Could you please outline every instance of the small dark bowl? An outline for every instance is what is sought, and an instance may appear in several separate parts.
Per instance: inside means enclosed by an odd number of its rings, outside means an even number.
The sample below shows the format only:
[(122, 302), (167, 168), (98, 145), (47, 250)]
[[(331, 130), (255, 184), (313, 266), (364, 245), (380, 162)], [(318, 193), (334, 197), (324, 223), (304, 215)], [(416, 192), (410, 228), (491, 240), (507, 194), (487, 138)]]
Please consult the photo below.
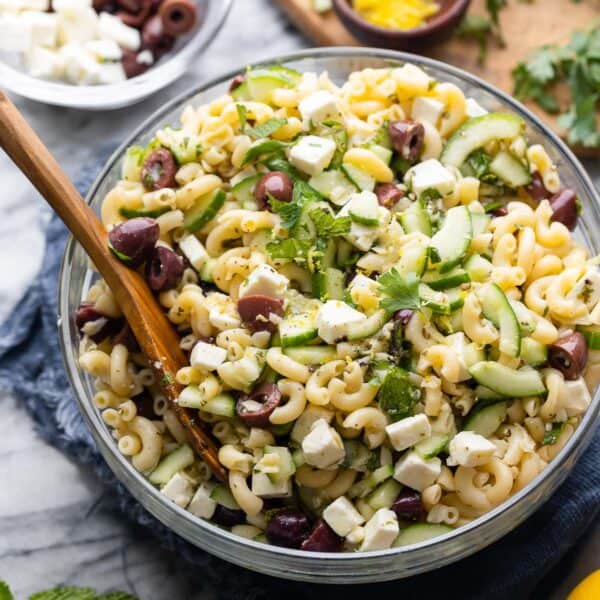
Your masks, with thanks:
[(440, 6), (440, 11), (425, 22), (422, 26), (407, 30), (397, 30), (376, 26), (359, 15), (352, 6), (352, 0), (333, 0), (333, 5), (337, 15), (347, 29), (359, 40), (371, 46), (400, 50), (400, 49), (409, 50), (421, 49), (429, 45), (443, 41), (448, 38), (459, 23), (469, 6), (471, 0), (435, 0)]

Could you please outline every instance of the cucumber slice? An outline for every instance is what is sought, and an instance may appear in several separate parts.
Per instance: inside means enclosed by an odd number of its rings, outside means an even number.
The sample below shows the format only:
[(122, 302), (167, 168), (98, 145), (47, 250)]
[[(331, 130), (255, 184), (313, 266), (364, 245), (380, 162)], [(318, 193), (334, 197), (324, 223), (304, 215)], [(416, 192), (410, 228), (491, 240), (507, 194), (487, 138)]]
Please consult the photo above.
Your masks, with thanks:
[(209, 399), (201, 392), (199, 386), (192, 384), (183, 389), (178, 400), (178, 404), (184, 407), (196, 409), (219, 416), (231, 418), (235, 416), (235, 400), (230, 394), (222, 393)]
[(442, 291), (438, 291), (434, 290), (425, 283), (419, 284), (419, 296), (424, 305), (431, 309), (435, 313), (444, 315), (448, 315), (462, 307), (464, 304), (464, 292), (459, 288), (453, 288)]
[(393, 153), (391, 149), (382, 146), (377, 144), (371, 144), (366, 147), (382, 160), (385, 164), (389, 166), (393, 157)]
[(521, 349), (520, 356), (524, 363), (534, 367), (539, 367), (547, 362), (548, 354), (547, 346), (529, 337), (526, 337), (521, 340)]
[(231, 510), (239, 510), (241, 509), (239, 505), (233, 496), (229, 488), (224, 484), (217, 484), (210, 494), (210, 498), (217, 503)]
[(337, 206), (341, 206), (346, 203), (349, 195), (356, 192), (356, 186), (348, 180), (344, 173), (340, 170), (335, 169), (328, 171), (324, 171), (312, 177), (308, 183), (315, 189)]
[(374, 490), (367, 498), (367, 502), (375, 511), (384, 508), (389, 509), (397, 498), (403, 486), (391, 477)]
[(400, 222), (405, 232), (408, 233), (420, 232), (430, 237), (432, 234), (432, 230), (430, 217), (421, 200), (417, 200), (410, 205), (400, 216)]
[(231, 190), (231, 192), (234, 197), (242, 206), (246, 206), (250, 203), (256, 203), (254, 195), (254, 190), (257, 183), (263, 175), (257, 174), (244, 179), (235, 185)]
[(471, 281), (480, 282), (489, 281), (493, 269), (493, 265), (490, 261), (478, 254), (472, 254), (467, 260), (463, 266), (469, 275)]
[(368, 198), (364, 198), (360, 203), (352, 202), (349, 211), (349, 215), (354, 222), (364, 225), (373, 227), (379, 225), (379, 205), (376, 197), (373, 195)]
[(530, 368), (523, 368), (519, 370), (512, 369), (499, 363), (491, 361), (482, 361), (472, 366), (469, 371), (472, 376), (478, 383), (503, 396), (517, 398), (531, 396), (535, 396), (546, 393), (546, 389), (539, 372)]
[(464, 269), (456, 267), (443, 275), (436, 271), (429, 271), (423, 278), (423, 282), (427, 284), (432, 289), (437, 291), (455, 287), (471, 281), (469, 274)]
[(274, 453), (278, 455), (280, 460), (279, 465), (279, 471), (275, 474), (269, 474), (268, 476), (271, 481), (275, 483), (288, 480), (296, 471), (296, 465), (293, 459), (292, 455), (287, 447), (266, 445), (264, 448), (264, 453)]
[(600, 350), (600, 326), (594, 325), (589, 326), (578, 326), (577, 329), (579, 331), (583, 334), (587, 345), (589, 349), (594, 350)]
[(193, 208), (186, 213), (184, 220), (184, 228), (191, 233), (196, 232), (213, 219), (224, 203), (226, 198), (225, 191), (218, 189), (213, 192), (202, 196), (196, 200)]
[(376, 487), (392, 476), (394, 470), (393, 465), (385, 465), (376, 469), (360, 481), (352, 485), (348, 491), (348, 495), (351, 499), (357, 497), (364, 498)]
[(463, 430), (472, 431), (487, 438), (493, 435), (500, 426), (506, 417), (507, 411), (507, 402), (501, 401), (493, 404), (474, 409), (467, 417), (464, 424)]
[(521, 331), (518, 320), (512, 307), (506, 296), (499, 286), (493, 283), (489, 283), (482, 286), (477, 292), (477, 296), (481, 302), (483, 315), (499, 328), (500, 334), (499, 348), (501, 352), (513, 357), (518, 357), (520, 353), (521, 343)]
[(450, 526), (443, 524), (418, 523), (418, 524), (411, 525), (401, 530), (392, 547), (398, 547), (416, 544), (448, 533), (454, 530)]
[(441, 262), (438, 267), (440, 274), (448, 271), (461, 262), (467, 251), (471, 242), (473, 233), (470, 211), (464, 206), (458, 206), (452, 208), (448, 211), (442, 227), (433, 237), (431, 241), (431, 246), (436, 250)]
[(509, 187), (515, 189), (522, 186), (528, 185), (531, 181), (531, 176), (529, 171), (525, 165), (510, 153), (505, 151), (500, 151), (491, 162), (489, 166), (489, 171), (498, 177)]
[(373, 191), (375, 187), (376, 183), (375, 179), (364, 171), (353, 165), (345, 163), (341, 165), (341, 170), (352, 184), (360, 191)]
[(306, 463), (306, 459), (304, 454), (302, 450), (299, 448), (292, 453), (292, 457), (295, 467), (297, 468), (301, 466)]
[(363, 473), (368, 470), (367, 466), (372, 458), (374, 453), (358, 440), (343, 440), (345, 452), (345, 457), (343, 463), (344, 467)]
[(428, 254), (428, 248), (417, 244), (406, 246), (402, 249), (402, 253), (399, 262), (394, 266), (400, 275), (405, 276), (410, 273), (417, 275), (419, 278), (425, 271), (427, 266)]
[(292, 85), (298, 84), (302, 76), (300, 72), (294, 69), (279, 64), (275, 64), (266, 68), (266, 70), (285, 76), (289, 80)]
[(313, 276), (313, 296), (324, 301), (329, 300), (343, 300), (345, 293), (345, 275), (340, 269), (328, 267), (323, 271), (316, 272)]
[(233, 99), (240, 101), (245, 101), (251, 100), (251, 98), (247, 81), (244, 81), (234, 90), (230, 93)]
[(246, 77), (246, 81), (248, 94), (252, 100), (259, 102), (268, 103), (272, 93), (275, 89), (293, 87), (298, 80), (296, 75), (291, 75), (296, 72), (284, 67), (272, 66), (272, 67), (257, 69), (249, 71)]
[(217, 258), (212, 258), (208, 257), (199, 272), (201, 280), (208, 283), (214, 283), (214, 279), (212, 275), (213, 270), (217, 262)]
[(448, 141), (440, 157), (442, 164), (459, 168), (472, 152), (495, 140), (511, 140), (522, 134), (525, 128), (525, 123), (523, 119), (515, 115), (502, 113), (490, 113), (479, 117), (471, 118), (458, 128)]
[(514, 312), (520, 327), (522, 335), (529, 335), (534, 332), (537, 326), (537, 322), (533, 316), (532, 312), (520, 301), (510, 299), (509, 301)]
[(163, 214), (170, 211), (172, 209), (167, 206), (154, 209), (146, 209), (142, 208), (136, 209), (132, 209), (125, 207), (121, 207), (119, 210), (119, 214), (125, 218), (130, 219), (140, 217), (157, 218)]
[(473, 231), (473, 237), (476, 237), (481, 234), (485, 232), (488, 226), (491, 221), (491, 217), (484, 213), (475, 213), (471, 212), (471, 219)]
[(318, 335), (318, 329), (315, 323), (315, 314), (301, 313), (296, 314), (292, 314), (283, 319), (279, 324), (279, 332), (281, 340), (281, 344), (283, 348), (297, 346), (301, 346), (316, 339)]
[(148, 478), (151, 483), (157, 485), (164, 485), (178, 472), (183, 470), (193, 464), (195, 459), (193, 449), (187, 444), (183, 444), (161, 459), (158, 465), (151, 473)]
[(442, 452), (447, 450), (447, 447), (450, 439), (448, 435), (437, 433), (433, 433), (430, 437), (426, 439), (414, 446), (414, 450), (423, 458), (427, 460), (435, 457)]
[(475, 389), (475, 394), (476, 398), (480, 401), (484, 401), (486, 403), (490, 403), (487, 401), (495, 401), (504, 399), (504, 396), (482, 385), (478, 385)]
[(391, 317), (385, 310), (380, 309), (367, 318), (359, 324), (355, 325), (346, 338), (350, 341), (354, 341), (375, 335), (385, 324)]
[(297, 346), (285, 348), (283, 352), (293, 360), (305, 365), (321, 365), (335, 359), (337, 353), (335, 348), (330, 346)]
[(129, 181), (139, 182), (141, 179), (141, 173), (144, 162), (148, 152), (146, 148), (139, 146), (132, 146), (127, 148), (125, 156), (122, 163), (121, 172), (122, 179)]

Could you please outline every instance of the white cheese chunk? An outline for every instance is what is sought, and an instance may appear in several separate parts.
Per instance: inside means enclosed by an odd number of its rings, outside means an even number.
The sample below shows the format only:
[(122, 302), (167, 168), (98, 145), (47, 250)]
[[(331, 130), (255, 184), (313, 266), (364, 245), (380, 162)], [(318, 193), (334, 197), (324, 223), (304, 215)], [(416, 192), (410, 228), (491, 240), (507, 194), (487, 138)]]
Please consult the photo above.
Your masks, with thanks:
[(51, 48), (56, 46), (58, 39), (58, 17), (56, 14), (31, 11), (22, 12), (22, 18), (31, 30), (31, 34), (32, 44), (39, 46), (45, 46)]
[(568, 417), (578, 416), (585, 412), (589, 406), (592, 400), (588, 388), (584, 379), (580, 377), (579, 379), (572, 381), (565, 381), (561, 390), (559, 405), (565, 409)]
[(53, 0), (52, 5), (55, 12), (64, 15), (71, 17), (75, 17), (79, 14), (87, 11), (85, 10), (92, 8), (93, 0)]
[(449, 457), (446, 463), (453, 466), (459, 465), (467, 467), (474, 467), (482, 465), (490, 461), (496, 450), (496, 446), (490, 441), (481, 435), (470, 431), (462, 431), (453, 437), (449, 444)]
[(411, 451), (402, 456), (396, 464), (393, 477), (402, 484), (421, 492), (426, 488), (434, 483), (441, 472), (441, 461), (438, 457), (427, 460), (423, 459), (417, 452)]
[(433, 98), (419, 96), (414, 99), (411, 111), (411, 118), (416, 121), (421, 122), (427, 122), (435, 127), (445, 108), (445, 104)]
[(382, 508), (377, 511), (366, 524), (364, 530), (364, 539), (360, 547), (360, 551), (371, 551), (389, 549), (399, 533), (399, 524), (395, 513), (388, 509)]
[(87, 8), (71, 16), (65, 14), (61, 14), (59, 20), (59, 42), (62, 44), (67, 44), (71, 42), (77, 42), (82, 43), (90, 41), (94, 39), (98, 31), (98, 25), (99, 21), (97, 13), (91, 8)]
[(191, 234), (183, 237), (179, 242), (179, 248), (190, 263), (198, 272), (202, 269), (209, 257), (205, 248), (195, 235)]
[(38, 46), (31, 46), (25, 54), (25, 65), (29, 74), (34, 77), (44, 79), (52, 80), (61, 78), (64, 71), (64, 63), (59, 53), (44, 47)]
[(183, 508), (186, 508), (192, 499), (193, 491), (192, 483), (188, 477), (181, 473), (177, 473), (162, 487), (161, 492), (171, 500)]
[(149, 50), (143, 50), (143, 51), (139, 53), (136, 59), (136, 60), (139, 64), (143, 64), (149, 66), (151, 66), (154, 62), (154, 57), (151, 51)]
[(254, 494), (262, 498), (286, 498), (292, 496), (292, 479), (283, 479), (277, 482), (272, 480), (268, 474), (254, 471), (252, 475), (252, 480), (251, 489)]
[(119, 45), (114, 40), (106, 39), (99, 40), (95, 40), (89, 41), (84, 44), (84, 48), (89, 52), (95, 56), (98, 61), (105, 62), (120, 61), (123, 53)]
[[(26, 10), (37, 11), (45, 13), (49, 10), (50, 6), (50, 0), (17, 0), (19, 10)], [(14, 3), (16, 0), (8, 0), (9, 3)], [(2, 8), (2, 4), (0, 1), (0, 8)]]
[(62, 47), (59, 52), (60, 56), (64, 63), (64, 73), (67, 80), (73, 84), (86, 85), (93, 85), (99, 83), (100, 79), (100, 65), (91, 54), (87, 53), (78, 42), (70, 42)]
[(401, 67), (394, 69), (391, 73), (392, 77), (398, 82), (398, 93), (401, 99), (408, 98), (425, 93), (429, 90), (435, 82), (424, 70), (410, 63), (406, 63)]
[(330, 300), (320, 307), (316, 317), (315, 322), (318, 329), (319, 337), (328, 344), (332, 344), (348, 336), (354, 327), (366, 321), (367, 317), (362, 313), (339, 300)]
[(425, 414), (419, 414), (414, 416), (405, 418), (389, 425), (386, 428), (386, 432), (391, 443), (395, 450), (402, 451), (411, 447), (417, 443), (427, 438), (431, 435), (431, 427), (429, 420)]
[(216, 345), (200, 341), (195, 344), (190, 356), (190, 366), (209, 371), (215, 370), (218, 367), (227, 359), (227, 350)]
[(378, 205), (376, 195), (368, 191), (351, 194), (348, 200), (338, 213), (338, 217), (350, 216), (350, 212), (356, 212), (361, 215), (361, 211), (358, 207), (362, 205), (372, 205), (374, 201), (377, 205), (374, 210), (376, 210), (379, 218), (379, 226), (370, 226), (352, 221), (351, 225), (350, 232), (344, 236), (346, 240), (359, 249), (366, 253), (371, 248), (379, 236), (381, 231), (388, 225), (390, 218), (390, 214), (388, 210)]
[(340, 537), (345, 537), (355, 530), (359, 526), (363, 524), (365, 520), (350, 501), (345, 496), (341, 496), (326, 507), (322, 514), (323, 519)]
[(334, 141), (330, 139), (312, 135), (301, 137), (298, 143), (293, 145), (289, 151), (289, 160), (295, 167), (308, 174), (314, 176), (326, 169), (329, 165), (336, 151), (336, 145)]
[(141, 45), (141, 38), (138, 30), (126, 25), (117, 17), (106, 12), (102, 12), (99, 17), (98, 30), (100, 37), (108, 38), (115, 41), (119, 46), (132, 51), (137, 51)]
[(365, 528), (361, 526), (357, 527), (346, 536), (346, 540), (349, 544), (356, 545), (360, 544), (364, 540), (365, 534)]
[(311, 124), (316, 125), (329, 118), (337, 117), (339, 114), (339, 110), (337, 106), (335, 97), (328, 91), (322, 89), (311, 94), (302, 100), (299, 104), (299, 110), (303, 119), (305, 128)]
[(5, 14), (0, 16), (0, 51), (13, 52), (23, 52), (27, 50), (32, 42), (32, 35), (31, 26), (19, 15)]
[(98, 83), (107, 85), (119, 83), (125, 81), (127, 78), (123, 67), (120, 62), (109, 62), (105, 63), (100, 63), (98, 73)]
[(217, 503), (211, 498), (211, 494), (214, 488), (214, 485), (209, 483), (203, 483), (197, 489), (187, 509), (193, 514), (204, 519), (211, 519), (216, 509)]
[(456, 177), (436, 159), (429, 159), (414, 166), (406, 173), (405, 180), (415, 194), (419, 195), (424, 191), (431, 188), (435, 189), (443, 196), (450, 194), (454, 189), (456, 182)]
[(326, 409), (326, 408), (309, 404), (305, 410), (295, 422), (290, 435), (292, 440), (300, 444), (302, 441), (310, 431), (315, 422), (320, 419), (324, 419), (329, 424), (333, 419), (334, 415), (333, 411)]
[(312, 466), (322, 469), (333, 467), (339, 464), (345, 456), (345, 450), (341, 438), (335, 429), (329, 426), (325, 419), (319, 419), (313, 425), (311, 430), (302, 442), (302, 449), (307, 463)]
[(239, 289), (239, 298), (250, 295), (263, 295), (279, 299), (283, 298), (288, 287), (289, 281), (285, 276), (280, 274), (272, 266), (265, 264), (259, 264), (250, 274), (241, 285)]
[(483, 116), (489, 112), (481, 106), (475, 99), (471, 98), (466, 98), (466, 113), (469, 118), (473, 118)]

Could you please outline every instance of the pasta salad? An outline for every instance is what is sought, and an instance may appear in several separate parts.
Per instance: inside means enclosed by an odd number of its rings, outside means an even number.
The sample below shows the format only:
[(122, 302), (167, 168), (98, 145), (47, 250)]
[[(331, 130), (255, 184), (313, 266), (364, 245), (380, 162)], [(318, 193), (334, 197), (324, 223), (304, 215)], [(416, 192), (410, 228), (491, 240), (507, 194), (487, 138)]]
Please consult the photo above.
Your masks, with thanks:
[(253, 69), (233, 80), (229, 92), (205, 105), (185, 107), (179, 128), (164, 126), (146, 147), (131, 147), (122, 161), (122, 180), (107, 194), (100, 211), (111, 249), (122, 261), (143, 274), (178, 333), (189, 363), (175, 375), (180, 388), (179, 405), (192, 410), (220, 444), (218, 460), (228, 470), (228, 483), (219, 482), (187, 442), (186, 433), (162, 394), (154, 371), (139, 349), (109, 289), (101, 279), (94, 284), (74, 317), (82, 333), (80, 365), (96, 379), (95, 402), (123, 453), (165, 496), (190, 512), (246, 538), (308, 551), (372, 551), (410, 544), (444, 534), (485, 514), (532, 481), (566, 444), (589, 405), (600, 367), (600, 278), (596, 261), (571, 237), (580, 209), (575, 191), (561, 184), (559, 173), (543, 146), (527, 142), (524, 120), (512, 114), (489, 112), (451, 83), (437, 81), (412, 64), (355, 72), (339, 87), (324, 73), (301, 73), (278, 65)]

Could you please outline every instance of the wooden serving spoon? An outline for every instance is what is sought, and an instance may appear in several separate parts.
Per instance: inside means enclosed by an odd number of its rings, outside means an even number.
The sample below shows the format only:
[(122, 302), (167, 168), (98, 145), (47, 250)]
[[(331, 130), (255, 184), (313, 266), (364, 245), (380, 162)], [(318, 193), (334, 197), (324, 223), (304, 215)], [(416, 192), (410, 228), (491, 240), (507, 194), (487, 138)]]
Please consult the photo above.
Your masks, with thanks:
[(210, 436), (195, 419), (191, 411), (180, 406), (177, 400), (182, 387), (175, 380), (175, 373), (188, 362), (180, 348), (177, 335), (142, 277), (134, 270), (127, 267), (118, 260), (109, 249), (107, 243), (107, 232), (91, 208), (84, 200), (56, 161), (7, 96), (0, 90), (0, 145), (60, 217), (77, 241), (81, 244), (112, 291), (142, 350), (148, 359), (157, 377), (159, 384), (181, 422), (188, 432), (190, 441), (196, 451), (222, 481), (227, 480), (227, 472), (220, 464), (217, 457), (217, 446)]

